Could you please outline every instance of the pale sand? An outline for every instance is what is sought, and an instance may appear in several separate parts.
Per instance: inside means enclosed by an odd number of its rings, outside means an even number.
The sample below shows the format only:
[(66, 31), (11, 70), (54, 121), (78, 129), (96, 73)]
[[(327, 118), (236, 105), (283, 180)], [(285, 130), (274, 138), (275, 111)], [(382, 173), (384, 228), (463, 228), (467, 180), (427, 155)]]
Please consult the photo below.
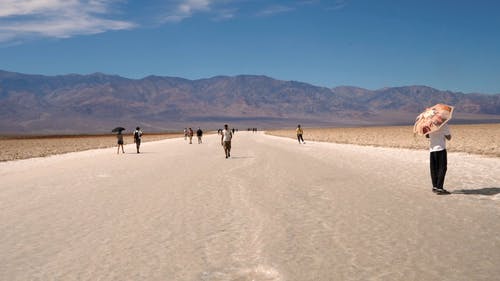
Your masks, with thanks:
[[(37, 157), (42, 157), (59, 154), (100, 148), (117, 147), (117, 140), (116, 135), (91, 135), (87, 136), (83, 135), (80, 136), (77, 135), (73, 136), (51, 136), (17, 137), (0, 137), (0, 147), (2, 148), (0, 152), (0, 161), (7, 161)], [(154, 141), (182, 136), (176, 132), (169, 134), (147, 134), (142, 137), (142, 142)], [(134, 142), (132, 134), (124, 134), (124, 138), (125, 144)]]
[[(340, 143), (388, 147), (418, 149), (428, 149), (428, 140), (424, 137), (418, 136), (414, 136), (412, 132), (413, 126), (391, 126), (389, 127), (370, 127), (348, 128), (304, 128), (304, 139), (306, 140)], [(452, 141), (448, 142), (448, 151), (453, 152), (463, 152), (496, 157), (500, 157), (500, 124), (488, 124), (458, 125), (450, 124), (450, 128), (452, 135)], [(268, 131), (269, 134), (297, 139), (295, 129), (288, 130), (278, 130)]]
[[(116, 155), (115, 148), (96, 150), (0, 163), (0, 280), (350, 280), (497, 280), (500, 275), (500, 159), (450, 152), (446, 187), (455, 193), (448, 196), (434, 195), (430, 190), (427, 151), (310, 142), (301, 146), (291, 139), (241, 132), (234, 135), (232, 159), (225, 160), (217, 135), (206, 137), (203, 145), (190, 145), (180, 138), (143, 144), (143, 154)], [(125, 150), (133, 152), (133, 145), (127, 145)]]

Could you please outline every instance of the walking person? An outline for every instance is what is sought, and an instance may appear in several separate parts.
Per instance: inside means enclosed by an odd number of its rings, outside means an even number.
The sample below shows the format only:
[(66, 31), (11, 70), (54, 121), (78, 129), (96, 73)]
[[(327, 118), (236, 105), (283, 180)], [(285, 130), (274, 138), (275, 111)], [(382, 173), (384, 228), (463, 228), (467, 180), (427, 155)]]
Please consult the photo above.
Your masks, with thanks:
[(305, 143), (305, 142), (303, 138), (303, 128), (302, 130), (300, 123), (297, 127), (296, 131), (297, 137), (299, 144), (302, 142), (304, 145)]
[(432, 183), (433, 186), (432, 191), (438, 194), (450, 194), (447, 190), (443, 188), (444, 184), (445, 177), (447, 170), (447, 158), (446, 141), (451, 139), (451, 134), (447, 124), (444, 124), (440, 129), (425, 136), (429, 138), (430, 152), (430, 171)]
[(189, 128), (188, 130), (189, 144), (192, 144), (192, 139), (194, 134), (194, 130), (193, 132), (192, 128)]
[(134, 142), (136, 145), (137, 153), (140, 153), (141, 138), (143, 133), (142, 132), (140, 129), (140, 127), (136, 127), (136, 129), (133, 134), (134, 138)]
[(201, 144), (202, 143), (202, 139), (203, 131), (199, 128), (198, 128), (196, 133), (198, 140), (198, 144)]
[(119, 154), (120, 148), (121, 147), (122, 152), (124, 155), (124, 146), (123, 148), (124, 143), (122, 131), (121, 130), (117, 132), (117, 143), (118, 145), (117, 154)]
[(227, 124), (224, 125), (224, 129), (222, 132), (221, 141), (221, 145), (223, 146), (226, 158), (226, 159), (230, 157), (231, 146), (231, 142), (233, 134), (232, 133)]

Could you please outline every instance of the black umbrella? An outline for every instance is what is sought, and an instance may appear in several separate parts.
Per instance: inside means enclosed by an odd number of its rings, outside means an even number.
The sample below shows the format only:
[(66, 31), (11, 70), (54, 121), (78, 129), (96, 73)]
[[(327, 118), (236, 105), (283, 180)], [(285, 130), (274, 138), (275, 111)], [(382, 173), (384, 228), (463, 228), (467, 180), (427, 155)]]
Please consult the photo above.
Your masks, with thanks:
[(117, 127), (113, 129), (112, 132), (120, 132), (126, 129), (122, 127)]

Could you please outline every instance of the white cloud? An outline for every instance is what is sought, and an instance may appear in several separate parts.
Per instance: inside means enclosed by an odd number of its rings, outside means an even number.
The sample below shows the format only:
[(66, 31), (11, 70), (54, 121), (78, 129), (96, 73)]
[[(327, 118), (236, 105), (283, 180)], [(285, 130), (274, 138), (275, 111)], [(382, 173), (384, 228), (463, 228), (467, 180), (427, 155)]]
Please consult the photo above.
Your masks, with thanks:
[(305, 5), (323, 6), (328, 5), (330, 10), (336, 10), (344, 8), (350, 0), (332, 0), (328, 1), (316, 0), (295, 0), (285, 6), (276, 1), (250, 0), (163, 0), (152, 3), (145, 1), (144, 5), (147, 9), (125, 9), (126, 3), (132, 0), (0, 0), (0, 41), (3, 45), (15, 42), (22, 42), (29, 38), (47, 37), (52, 38), (66, 38), (86, 34), (95, 34), (113, 30), (122, 30), (131, 29), (139, 25), (128, 19), (118, 19), (125, 13), (144, 23), (153, 18), (155, 25), (182, 21), (200, 14), (204, 14), (214, 21), (225, 21), (233, 19), (237, 16), (255, 16), (264, 17), (277, 15), (294, 11)]
[(0, 3), (0, 42), (6, 42), (34, 36), (65, 38), (81, 34), (93, 34), (105, 32), (111, 30), (120, 30), (133, 28), (136, 24), (126, 21), (117, 20), (106, 18), (113, 13), (112, 4), (117, 1), (109, 0), (2, 0)]
[(348, 5), (348, 0), (336, 0), (334, 4), (326, 9), (328, 10), (335, 11), (340, 10), (344, 8)]
[(73, 4), (72, 1), (48, 0), (32, 1), (4, 0), (0, 2), (0, 17), (6, 17), (24, 15), (28, 15), (36, 13), (40, 13), (44, 11), (48, 11), (62, 5), (69, 5)]
[(269, 16), (281, 13), (284, 13), (289, 12), (295, 10), (295, 8), (287, 6), (279, 5), (274, 5), (276, 6), (271, 6), (261, 11), (256, 15), (261, 16)]
[(210, 10), (210, 6), (213, 2), (213, 0), (182, 0), (177, 3), (172, 10), (174, 10), (164, 17), (164, 22), (179, 22), (187, 18), (192, 17), (194, 13), (208, 11)]
[(236, 9), (224, 9), (217, 12), (219, 13), (212, 19), (215, 21), (222, 21), (229, 20), (235, 18), (236, 14), (238, 10)]
[(167, 1), (167, 10), (169, 11), (162, 16), (160, 22), (163, 23), (177, 23), (189, 18), (196, 16), (196, 14), (203, 13), (210, 14), (212, 20), (217, 21), (221, 21), (233, 19), (237, 16), (237, 11), (240, 14), (244, 14), (244, 12), (239, 12), (250, 6), (258, 6), (267, 5), (267, 8), (261, 8), (261, 10), (257, 12), (250, 12), (251, 9), (246, 11), (254, 16), (272, 16), (278, 14), (290, 12), (296, 10), (298, 6), (303, 5), (320, 4), (321, 0), (302, 0), (289, 5), (271, 4), (272, 1), (252, 0), (174, 0), (172, 1)]
[(300, 5), (307, 5), (320, 4), (321, 1), (319, 0), (303, 0), (298, 3)]

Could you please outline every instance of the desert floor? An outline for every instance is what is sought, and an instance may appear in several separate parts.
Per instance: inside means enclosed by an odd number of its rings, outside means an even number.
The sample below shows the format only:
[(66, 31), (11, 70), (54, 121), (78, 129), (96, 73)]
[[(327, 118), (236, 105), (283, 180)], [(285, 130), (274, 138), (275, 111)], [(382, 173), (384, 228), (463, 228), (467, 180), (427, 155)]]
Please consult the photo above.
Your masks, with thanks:
[[(400, 148), (419, 149), (428, 149), (428, 140), (424, 137), (413, 135), (413, 126), (393, 126), (391, 127), (370, 127), (348, 128), (303, 128), (304, 132), (303, 136), (305, 140), (363, 145)], [(500, 124), (489, 124), (457, 125), (451, 124), (450, 128), (452, 135), (452, 141), (448, 142), (447, 147), (449, 152), (463, 152), (491, 156), (496, 157), (500, 157)], [(296, 139), (296, 133), (295, 128), (287, 130), (273, 130), (266, 132), (272, 135), (288, 137)]]
[(234, 136), (232, 157), (225, 160), (218, 135), (207, 136), (202, 144), (188, 144), (181, 138), (144, 143), (141, 155), (134, 153), (133, 143), (126, 146), (126, 154), (117, 155), (115, 147), (0, 163), (0, 275), (3, 280), (351, 280), (497, 280), (500, 275), (500, 158), (450, 152), (446, 186), (453, 194), (446, 196), (432, 194), (426, 151), (341, 144), (309, 141), (301, 146), (295, 140), (257, 133), (239, 132)]
[[(69, 135), (67, 136), (35, 136), (13, 137), (0, 137), (0, 161), (6, 161), (31, 158), (36, 157), (43, 157), (51, 155), (101, 148), (113, 147), (117, 147), (117, 140), (116, 135), (75, 135), (73, 136)], [(146, 142), (178, 137), (182, 134), (174, 133), (169, 134), (147, 134), (142, 137), (142, 143)], [(124, 140), (125, 144), (134, 142), (132, 134), (124, 134)]]

